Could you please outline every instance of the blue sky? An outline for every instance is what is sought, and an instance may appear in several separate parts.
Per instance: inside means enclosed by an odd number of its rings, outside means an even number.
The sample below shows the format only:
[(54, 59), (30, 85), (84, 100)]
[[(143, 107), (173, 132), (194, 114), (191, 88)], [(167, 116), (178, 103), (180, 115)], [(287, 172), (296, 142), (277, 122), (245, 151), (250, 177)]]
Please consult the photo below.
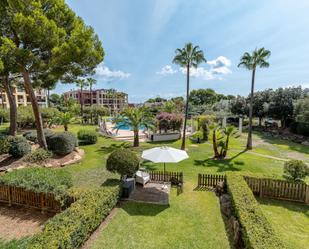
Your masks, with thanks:
[[(256, 80), (256, 89), (275, 88), (282, 86), (301, 85), (309, 87), (309, 1), (305, 0), (292, 1), (284, 0), (262, 0), (256, 1), (250, 0), (196, 0), (192, 1), (179, 0), (65, 0), (69, 5), (87, 24), (92, 26), (102, 41), (106, 54), (103, 64), (98, 67), (97, 76), (98, 82), (96, 88), (114, 88), (128, 93), (130, 102), (141, 102), (151, 97), (161, 96), (167, 98), (177, 96), (183, 96), (185, 91), (185, 76), (180, 68), (172, 63), (173, 56), (176, 48), (181, 48), (188, 41), (200, 46), (209, 62), (202, 64), (200, 68), (194, 71), (191, 81), (191, 89), (204, 88), (212, 88), (221, 93), (247, 95), (250, 89), (250, 72), (237, 67), (239, 59), (244, 52), (263, 46), (272, 52), (270, 59), (270, 68), (257, 71)], [(55, 91), (59, 93), (76, 87), (73, 85), (63, 85), (59, 84)]]

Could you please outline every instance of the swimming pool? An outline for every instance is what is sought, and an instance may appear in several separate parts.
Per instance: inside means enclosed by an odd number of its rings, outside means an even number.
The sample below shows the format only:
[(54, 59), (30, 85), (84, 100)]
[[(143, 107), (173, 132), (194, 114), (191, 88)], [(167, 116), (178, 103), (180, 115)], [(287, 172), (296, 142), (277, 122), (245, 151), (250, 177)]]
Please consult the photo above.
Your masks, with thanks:
[[(118, 125), (120, 126), (122, 127), (118, 129), (120, 130), (124, 130), (131, 131), (132, 129), (133, 128), (129, 125), (118, 124), (117, 126), (116, 124), (113, 128), (113, 129), (117, 129), (118, 126)], [(146, 128), (144, 126), (140, 126), (139, 129), (139, 130), (143, 130)]]

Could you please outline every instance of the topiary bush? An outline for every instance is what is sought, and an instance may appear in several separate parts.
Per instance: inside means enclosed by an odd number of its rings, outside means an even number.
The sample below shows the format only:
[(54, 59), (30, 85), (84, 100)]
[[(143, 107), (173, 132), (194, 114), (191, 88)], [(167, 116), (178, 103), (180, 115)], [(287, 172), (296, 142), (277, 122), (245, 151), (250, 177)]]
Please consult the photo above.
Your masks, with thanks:
[(299, 160), (291, 160), (284, 163), (284, 176), (288, 179), (290, 179), (294, 181), (302, 181), (308, 174), (309, 176), (309, 168), (303, 161)]
[(83, 130), (79, 130), (77, 136), (79, 140), (80, 143), (83, 144), (87, 145), (91, 144), (95, 144), (97, 141), (97, 133), (95, 131)]
[(71, 153), (75, 148), (78, 144), (77, 138), (72, 133), (66, 132), (62, 132), (64, 133), (56, 133), (47, 139), (48, 150), (49, 149), (50, 150), (57, 155), (59, 155), (63, 156)]
[(79, 248), (83, 244), (106, 217), (117, 203), (120, 189), (118, 184), (114, 184), (114, 186), (102, 187), (82, 194), (80, 198), (62, 213), (58, 214), (45, 223), (43, 231), (33, 237), (27, 246), (27, 248), (38, 249), (52, 248), (72, 249)]
[(52, 157), (52, 152), (46, 150), (42, 148), (38, 148), (38, 149), (27, 155), (26, 154), (25, 161), (32, 163), (40, 163), (45, 162)]
[(8, 141), (8, 137), (6, 136), (0, 136), (0, 155), (3, 154), (7, 154), (9, 152), (10, 146), (10, 142)]
[(28, 142), (24, 137), (20, 137), (16, 136), (14, 137), (8, 137), (8, 140), (10, 144), (9, 153), (12, 157), (17, 158), (23, 157), (31, 152), (31, 146)]
[(198, 143), (200, 143), (203, 138), (203, 132), (201, 131), (196, 131), (196, 132), (192, 134), (192, 138)]
[(106, 166), (107, 170), (111, 171), (112, 172), (116, 172), (122, 176), (120, 177), (127, 176), (133, 176), (136, 171), (138, 170), (139, 166), (139, 159), (135, 153), (128, 149), (122, 148), (121, 148), (112, 152), (109, 156), (107, 160)]

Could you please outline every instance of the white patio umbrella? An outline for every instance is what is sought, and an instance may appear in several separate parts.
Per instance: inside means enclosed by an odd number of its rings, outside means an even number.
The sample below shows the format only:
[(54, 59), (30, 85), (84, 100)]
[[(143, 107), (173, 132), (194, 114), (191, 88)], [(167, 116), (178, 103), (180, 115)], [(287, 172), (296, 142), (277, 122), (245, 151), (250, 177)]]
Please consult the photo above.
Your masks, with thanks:
[(165, 163), (177, 163), (185, 159), (189, 158), (188, 153), (187, 155), (186, 151), (173, 148), (164, 146), (162, 147), (157, 147), (143, 151), (142, 154), (142, 158), (151, 161), (155, 163), (164, 163), (164, 173), (165, 171)]

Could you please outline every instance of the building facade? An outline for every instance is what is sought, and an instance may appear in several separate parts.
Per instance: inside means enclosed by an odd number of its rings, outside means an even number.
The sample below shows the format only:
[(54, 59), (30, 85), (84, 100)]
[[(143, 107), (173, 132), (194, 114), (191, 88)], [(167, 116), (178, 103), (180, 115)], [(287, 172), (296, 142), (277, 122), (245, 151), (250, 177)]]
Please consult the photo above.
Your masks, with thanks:
[[(31, 104), (29, 96), (21, 86), (13, 86), (12, 88), (13, 94), (15, 98), (16, 104), (17, 107), (31, 105)], [(47, 107), (47, 100), (46, 91), (43, 89), (38, 89), (34, 91), (39, 105), (41, 107)], [(7, 95), (6, 95), (5, 91), (0, 91), (0, 106), (5, 108), (9, 108), (10, 107)]]
[(128, 94), (121, 92), (119, 92), (113, 89), (99, 89), (95, 90), (92, 90), (92, 98), (89, 90), (83, 90), (83, 96), (81, 95), (81, 91), (79, 90), (74, 90), (67, 92), (64, 93), (64, 97), (68, 99), (70, 98), (75, 99), (77, 103), (81, 104), (82, 103), (82, 101), (85, 106), (90, 106), (92, 101), (92, 104), (95, 104), (107, 107), (110, 111), (112, 113), (118, 113), (128, 106)]

